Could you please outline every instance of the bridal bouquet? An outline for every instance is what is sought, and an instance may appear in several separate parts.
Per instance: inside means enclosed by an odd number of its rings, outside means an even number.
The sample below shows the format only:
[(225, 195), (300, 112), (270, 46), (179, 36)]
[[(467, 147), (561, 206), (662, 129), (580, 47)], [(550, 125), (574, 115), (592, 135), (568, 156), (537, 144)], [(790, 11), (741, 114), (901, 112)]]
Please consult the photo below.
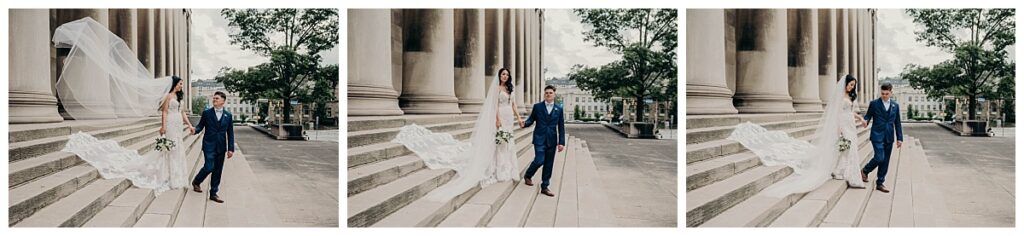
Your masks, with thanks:
[(513, 136), (511, 132), (506, 131), (502, 130), (498, 130), (495, 136), (495, 144), (508, 143), (510, 139), (511, 140)]
[(851, 145), (851, 141), (844, 136), (841, 135), (838, 141), (838, 144), (839, 152), (843, 152), (849, 149)]
[(156, 139), (155, 151), (170, 151), (171, 148), (175, 147), (175, 143), (171, 140), (164, 137), (160, 137)]

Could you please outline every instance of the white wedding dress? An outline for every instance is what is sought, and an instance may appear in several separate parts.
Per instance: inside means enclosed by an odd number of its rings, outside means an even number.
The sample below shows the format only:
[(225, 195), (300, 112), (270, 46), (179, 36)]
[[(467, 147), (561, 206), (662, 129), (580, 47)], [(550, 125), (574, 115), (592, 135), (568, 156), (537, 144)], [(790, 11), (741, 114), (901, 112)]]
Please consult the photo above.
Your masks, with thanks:
[[(137, 58), (136, 53), (129, 48), (120, 37), (110, 32), (109, 28), (88, 17), (62, 24), (54, 31), (52, 40), (56, 48), (70, 48), (56, 85), (57, 94), (67, 114), (77, 120), (94, 119), (108, 119), (158, 116), (164, 100), (173, 85), (170, 77), (156, 78)], [(97, 169), (103, 178), (127, 178), (136, 187), (154, 189), (157, 194), (167, 190), (186, 186), (189, 180), (185, 162), (183, 138), (183, 123), (179, 101), (172, 99), (168, 105), (165, 137), (175, 142), (176, 147), (168, 151), (145, 150), (145, 155), (121, 146), (113, 140), (100, 140), (86, 133), (81, 132), (70, 135), (63, 151), (75, 154)]]
[(514, 94), (498, 91), (497, 80), (492, 82), (487, 90), (487, 94), (469, 140), (465, 141), (457, 140), (447, 133), (435, 133), (418, 124), (412, 124), (402, 127), (393, 142), (402, 144), (422, 159), (427, 167), (431, 169), (453, 169), (456, 173), (455, 179), (429, 193), (426, 198), (438, 201), (444, 201), (463, 193), (476, 186), (484, 187), (497, 182), (520, 179), (514, 148), (515, 144), (513, 139), (507, 143), (495, 144), (495, 136), (498, 130), (495, 124), (495, 116), (501, 123), (501, 130), (512, 132), (517, 125), (512, 109)]
[[(840, 80), (834, 86), (829, 95), (822, 95), (830, 98), (816, 131), (812, 142), (794, 138), (782, 131), (769, 131), (759, 125), (748, 122), (738, 124), (729, 138), (738, 142), (758, 156), (763, 164), (767, 166), (785, 165), (793, 168), (793, 174), (764, 190), (769, 196), (782, 197), (795, 193), (803, 193), (811, 191), (825, 183), (830, 177), (847, 180), (849, 186), (859, 188), (865, 185), (860, 181), (858, 153), (858, 142), (855, 115), (856, 105), (850, 101), (844, 92), (845, 80)], [(849, 150), (839, 152), (838, 142), (840, 137), (844, 137), (851, 141)]]
[(62, 151), (73, 153), (97, 169), (102, 177), (106, 179), (117, 178), (125, 178), (131, 181), (135, 187), (152, 189), (158, 194), (166, 190), (182, 188), (188, 184), (189, 176), (185, 159), (184, 128), (179, 102), (172, 98), (168, 105), (166, 131), (164, 137), (174, 142), (175, 146), (168, 151), (144, 150), (149, 152), (140, 155), (138, 151), (125, 148), (121, 146), (114, 140), (100, 140), (84, 132), (80, 132), (70, 135), (69, 140)]

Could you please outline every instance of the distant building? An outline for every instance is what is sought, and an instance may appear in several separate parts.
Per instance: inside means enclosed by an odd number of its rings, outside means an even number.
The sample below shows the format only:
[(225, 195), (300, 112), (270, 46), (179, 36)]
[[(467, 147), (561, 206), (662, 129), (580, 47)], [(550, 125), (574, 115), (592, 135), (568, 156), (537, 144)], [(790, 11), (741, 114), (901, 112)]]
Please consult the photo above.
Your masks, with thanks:
[[(880, 84), (888, 83), (893, 85), (893, 100), (901, 104), (900, 115), (901, 120), (910, 120), (908, 111), (913, 110), (917, 117), (929, 117), (940, 118), (945, 109), (945, 104), (939, 99), (934, 99), (928, 98), (926, 92), (920, 89), (916, 89), (909, 85), (909, 81), (900, 79), (887, 78), (880, 80)], [(873, 94), (868, 96), (875, 100), (881, 95)]]
[[(583, 116), (579, 118), (602, 119), (607, 119), (606, 117), (611, 111), (610, 107), (608, 103), (596, 100), (592, 94), (588, 91), (583, 90), (577, 87), (575, 81), (567, 79), (560, 79), (556, 78), (545, 81), (545, 84), (554, 86), (557, 90), (557, 96), (562, 98), (563, 106), (565, 110), (565, 115), (568, 120), (578, 120), (575, 115), (578, 109)], [(531, 104), (536, 102), (530, 102)]]
[(207, 104), (206, 108), (212, 107), (212, 97), (215, 92), (219, 91), (224, 92), (227, 96), (224, 107), (229, 112), (235, 115), (236, 119), (241, 120), (242, 116), (246, 117), (246, 119), (250, 118), (257, 114), (257, 107), (253, 104), (242, 102), (242, 99), (237, 95), (226, 90), (225, 86), (221, 83), (211, 79), (209, 80), (198, 80), (192, 82), (193, 98), (199, 97), (207, 100)]

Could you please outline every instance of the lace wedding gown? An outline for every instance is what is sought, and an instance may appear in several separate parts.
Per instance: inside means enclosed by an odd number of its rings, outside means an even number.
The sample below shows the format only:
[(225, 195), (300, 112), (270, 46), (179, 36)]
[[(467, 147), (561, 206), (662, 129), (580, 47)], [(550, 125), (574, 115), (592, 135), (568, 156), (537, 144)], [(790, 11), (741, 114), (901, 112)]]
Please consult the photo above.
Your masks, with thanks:
[(431, 169), (453, 169), (456, 173), (455, 179), (429, 193), (426, 198), (439, 201), (447, 200), (477, 186), (483, 187), (497, 182), (520, 179), (514, 148), (514, 140), (500, 144), (495, 144), (495, 135), (499, 129), (495, 125), (495, 116), (501, 123), (501, 130), (512, 132), (517, 125), (512, 108), (512, 98), (515, 94), (509, 94), (498, 90), (496, 81), (489, 86), (487, 95), (482, 105), (481, 111), (475, 122), (470, 139), (465, 141), (456, 140), (448, 133), (435, 133), (420, 125), (412, 124), (402, 127), (393, 142), (401, 144), (413, 152), (422, 159), (427, 167)]
[[(829, 102), (819, 122), (812, 142), (791, 137), (785, 131), (770, 131), (756, 124), (746, 122), (738, 124), (729, 138), (738, 142), (758, 156), (765, 166), (785, 165), (793, 168), (793, 174), (764, 190), (769, 196), (781, 197), (796, 193), (802, 193), (812, 191), (827, 181), (830, 177), (847, 180), (850, 187), (863, 187), (859, 173), (858, 142), (855, 115), (856, 106), (843, 92), (846, 84), (841, 80), (834, 85)], [(839, 152), (838, 142), (841, 136), (851, 141), (849, 150)]]
[(73, 153), (97, 169), (104, 179), (125, 178), (131, 181), (135, 187), (152, 189), (158, 194), (166, 190), (182, 188), (188, 184), (189, 174), (186, 168), (185, 149), (183, 141), (184, 133), (184, 128), (179, 101), (170, 98), (166, 120), (166, 132), (164, 136), (174, 142), (175, 146), (168, 151), (157, 151), (153, 149), (147, 149), (145, 153), (140, 155), (138, 151), (123, 147), (113, 140), (100, 140), (84, 132), (80, 132), (70, 135), (67, 143), (62, 151)]

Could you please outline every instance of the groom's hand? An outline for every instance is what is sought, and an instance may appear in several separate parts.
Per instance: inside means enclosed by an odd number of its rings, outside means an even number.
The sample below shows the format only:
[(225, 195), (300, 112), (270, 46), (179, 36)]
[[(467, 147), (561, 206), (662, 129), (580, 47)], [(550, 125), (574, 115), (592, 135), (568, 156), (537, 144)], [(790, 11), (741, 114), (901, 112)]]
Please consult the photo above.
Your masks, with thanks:
[(227, 158), (229, 159), (233, 157), (233, 151), (228, 151), (227, 154)]
[(564, 145), (558, 145), (557, 148), (558, 152), (562, 152), (564, 149)]
[(901, 148), (902, 144), (902, 141), (897, 141), (896, 144), (897, 148)]

